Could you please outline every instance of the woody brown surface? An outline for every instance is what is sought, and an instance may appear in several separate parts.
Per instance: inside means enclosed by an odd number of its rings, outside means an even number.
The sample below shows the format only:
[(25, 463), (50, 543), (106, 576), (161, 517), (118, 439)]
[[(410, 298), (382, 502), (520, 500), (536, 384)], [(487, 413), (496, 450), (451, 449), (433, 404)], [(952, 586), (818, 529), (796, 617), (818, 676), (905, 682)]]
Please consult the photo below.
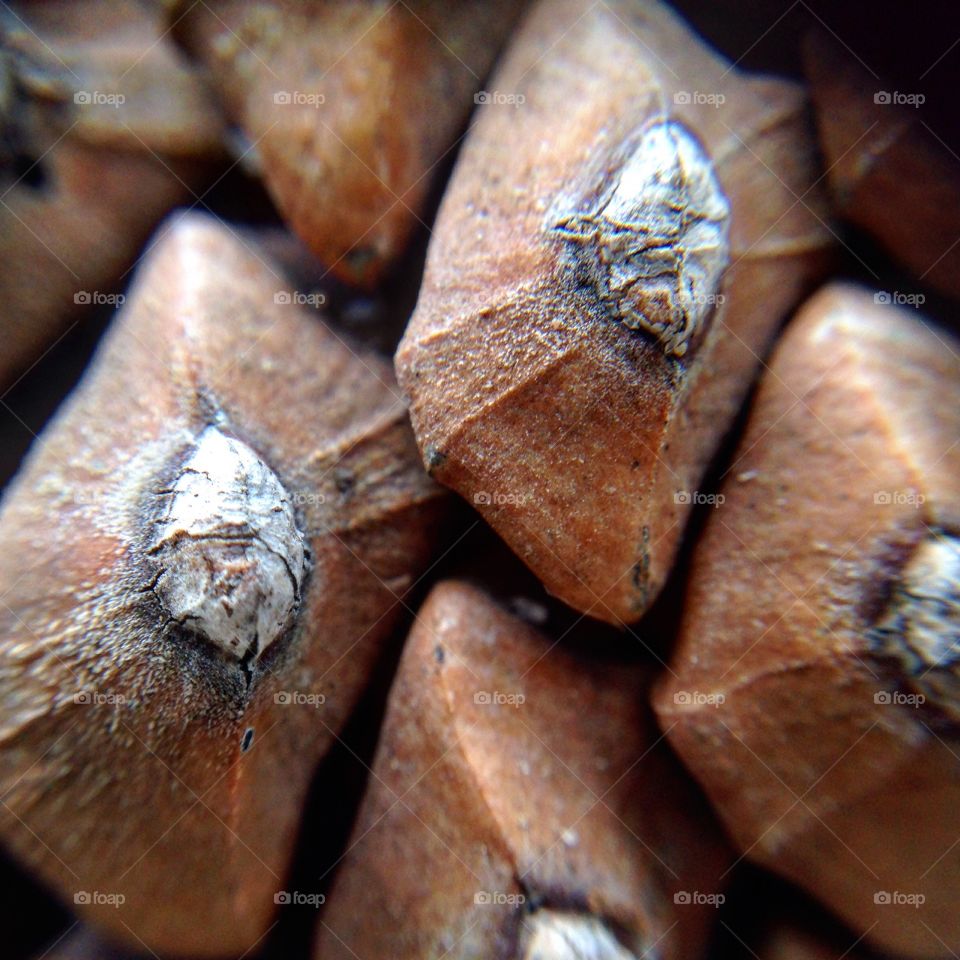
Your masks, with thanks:
[(708, 899), (720, 892), (729, 857), (697, 793), (686, 782), (652, 724), (644, 701), (650, 670), (572, 656), (467, 583), (446, 580), (435, 588), (419, 612), (393, 687), (367, 795), (323, 917), (315, 957), (552, 957), (566, 939), (579, 939), (599, 957), (690, 957), (702, 950), (716, 907)]
[(921, 283), (930, 285), (955, 298), (960, 296), (960, 212), (956, 200), (960, 187), (960, 166), (946, 143), (929, 124), (922, 110), (926, 94), (895, 90), (840, 41), (819, 28), (805, 38), (804, 57), (830, 189), (838, 213), (874, 237), (891, 257), (903, 264)]
[[(415, 1), (27, 0), (0, 9), (0, 293), (0, 436), (3, 482), (34, 444), (0, 511), (0, 910), (4, 958), (298, 960), (308, 957), (481, 956), (560, 960), (949, 957), (959, 949), (955, 917), (958, 681), (957, 374), (952, 270), (959, 132), (953, 104), (960, 19), (947, 5), (701, 0), (447, 4)], [(424, 295), (400, 359), (422, 435), (450, 427), (450, 447), (417, 447), (389, 366), (433, 243)], [(769, 364), (781, 324), (826, 274), (858, 281), (815, 294)], [(457, 478), (448, 516), (418, 459)], [(176, 203), (209, 209), (218, 222), (195, 217), (150, 226)], [(711, 806), (720, 813), (736, 853), (724, 848)], [(659, 730), (646, 703), (658, 676)]]
[(3, 312), (4, 349), (0, 355), (0, 387), (7, 387), (94, 304), (115, 297), (154, 226), (172, 207), (191, 200), (218, 154), (222, 125), (197, 77), (165, 36), (159, 16), (130, 1), (105, 6), (85, 0), (78, 3), (19, 4), (5, 9), (0, 20), (0, 51), (3, 56), (7, 103), (0, 163), (0, 256), (6, 266), (0, 274), (0, 306)]
[(474, 104), (473, 98), (523, 4), (496, 0), (456, 5), (428, 0), (403, 3), (275, 0), (254, 5), (236, 0), (218, 0), (208, 3), (180, 3), (170, 16), (185, 45), (207, 66), (228, 113), (243, 130), (269, 188), (286, 220), (332, 273), (350, 282), (371, 287), (402, 251), (413, 229), (425, 214), (428, 195)]
[(865, 289), (836, 283), (817, 294), (790, 325), (761, 384), (747, 427), (693, 560), (687, 587), (679, 645), (654, 701), (673, 746), (703, 785), (743, 854), (802, 884), (871, 941), (894, 952), (919, 957), (938, 957), (960, 944), (955, 903), (959, 870), (957, 801), (960, 790), (956, 703), (956, 567), (960, 562), (960, 443), (960, 343), (907, 310), (881, 304)]
[[(441, 493), (418, 468), (413, 440), (389, 368), (378, 358), (350, 349), (316, 317), (296, 306), (273, 301), (279, 274), (210, 218), (189, 216), (176, 221), (154, 250), (82, 385), (41, 439), (4, 501), (0, 522), (0, 633), (0, 785), (4, 800), (0, 822), (4, 841), (84, 916), (130, 946), (175, 955), (232, 955), (251, 949), (268, 929), (283, 882), (309, 777), (348, 715), (400, 609), (399, 600), (426, 562), (439, 522)], [(310, 563), (301, 607), (291, 631), (256, 661), (237, 662), (171, 622), (152, 591), (157, 581), (149, 556), (158, 506), (170, 492), (172, 471), (210, 423), (248, 444), (283, 481), (309, 545)]]
[[(584, 11), (579, 3), (544, 0), (532, 9), (490, 86), (523, 102), (483, 104), (439, 210), (419, 303), (396, 356), (398, 377), (411, 402), (411, 414), (424, 461), (431, 474), (470, 501), (557, 597), (580, 610), (612, 623), (635, 622), (653, 601), (667, 576), (705, 467), (737, 410), (778, 323), (815, 279), (830, 237), (815, 181), (814, 149), (806, 124), (802, 91), (790, 82), (744, 77), (706, 46), (664, 5), (651, 2), (601, 4)], [(669, 357), (653, 337), (612, 320), (591, 287), (578, 277), (551, 226), (551, 210), (565, 195), (588, 193), (617, 172), (618, 152), (634, 133), (665, 113), (687, 125), (707, 151), (730, 206), (730, 260), (705, 332), (682, 358)], [(694, 89), (715, 91), (726, 98), (721, 106), (682, 102)]]

